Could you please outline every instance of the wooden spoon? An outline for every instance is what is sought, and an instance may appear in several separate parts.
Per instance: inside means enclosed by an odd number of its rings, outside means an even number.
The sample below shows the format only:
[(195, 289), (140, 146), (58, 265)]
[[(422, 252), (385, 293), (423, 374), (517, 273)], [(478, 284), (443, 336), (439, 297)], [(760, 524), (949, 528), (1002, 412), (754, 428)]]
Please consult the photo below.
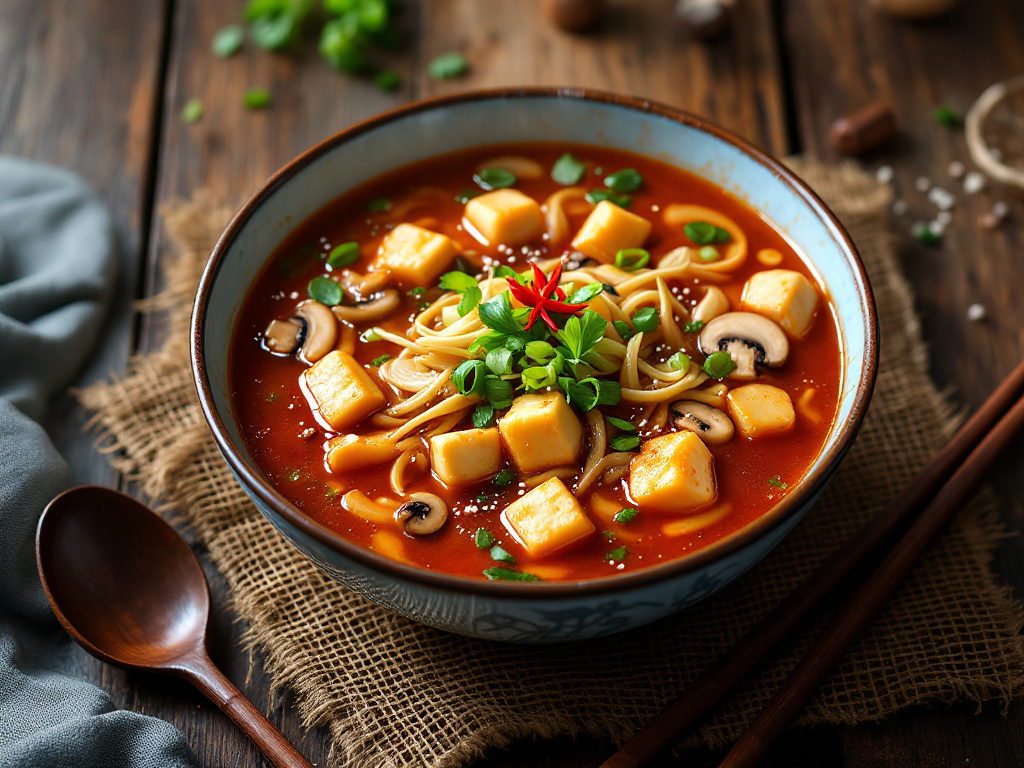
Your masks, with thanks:
[(107, 488), (86, 486), (68, 490), (49, 503), (39, 520), (36, 539), (37, 566), (46, 595), (59, 621), (77, 642), (100, 660), (131, 669), (171, 673), (188, 679), (234, 721), (278, 768), (312, 768), (309, 764), (251, 702), (214, 666), (206, 650), (206, 630), (211, 602), (204, 572), (187, 543), (158, 515), (133, 498)]

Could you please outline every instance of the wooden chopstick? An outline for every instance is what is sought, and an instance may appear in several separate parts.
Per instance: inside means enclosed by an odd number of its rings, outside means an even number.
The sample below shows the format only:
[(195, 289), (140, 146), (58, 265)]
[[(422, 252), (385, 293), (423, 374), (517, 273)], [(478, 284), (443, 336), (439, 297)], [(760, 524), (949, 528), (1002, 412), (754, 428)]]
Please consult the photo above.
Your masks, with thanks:
[(941, 530), (980, 480), (989, 466), (1024, 423), (1024, 398), (1017, 402), (976, 447), (915, 521), (889, 554), (846, 604), (789, 676), (756, 720), (740, 738), (721, 764), (721, 768), (747, 768), (753, 766), (786, 725), (802, 708), (856, 637), (867, 627), (875, 614), (892, 595), (935, 535)]
[[(918, 475), (838, 552), (780, 603), (778, 607), (749, 631), (725, 654), (692, 682), (681, 696), (674, 700), (618, 751), (602, 764), (601, 768), (636, 768), (678, 741), (683, 731), (749, 672), (803, 621), (819, 603), (898, 531), (906, 526), (966, 458), (986, 437), (1024, 391), (1024, 362), (1021, 362), (937, 455), (922, 468)], [(980, 465), (977, 475), (985, 468)]]

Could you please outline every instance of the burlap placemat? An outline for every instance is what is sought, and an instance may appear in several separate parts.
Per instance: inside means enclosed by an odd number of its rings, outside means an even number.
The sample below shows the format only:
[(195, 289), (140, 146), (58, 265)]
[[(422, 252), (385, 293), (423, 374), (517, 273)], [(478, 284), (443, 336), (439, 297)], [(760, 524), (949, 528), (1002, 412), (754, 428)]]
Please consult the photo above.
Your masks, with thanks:
[[(520, 647), (470, 640), (427, 628), (376, 607), (319, 573), (256, 512), (223, 463), (200, 413), (188, 368), (187, 321), (199, 273), (229, 212), (203, 195), (168, 207), (163, 220), (178, 254), (164, 265), (168, 290), (144, 308), (167, 314), (167, 339), (161, 351), (133, 359), (124, 377), (92, 386), (80, 396), (113, 464), (194, 530), (229, 584), (233, 608), (248, 626), (246, 640), (261, 651), (276, 685), (291, 688), (305, 723), (325, 725), (333, 741), (333, 766), (456, 766), (487, 750), (525, 736), (588, 735), (618, 742), (629, 736), (837, 548), (947, 440), (956, 425), (952, 409), (926, 376), (926, 358), (908, 286), (899, 273), (887, 224), (890, 191), (854, 168), (829, 169), (800, 163), (795, 166), (841, 217), (861, 250), (877, 298), (882, 336), (880, 368), (875, 395), (859, 438), (816, 508), (772, 555), (739, 582), (696, 607), (637, 632), (565, 647)], [(1009, 703), (1024, 685), (1021, 606), (994, 580), (989, 563), (1002, 532), (989, 495), (965, 508), (800, 717), (799, 723), (856, 723), (877, 719), (908, 705), (960, 701)], [(763, 668), (689, 740), (718, 747), (735, 738), (773, 692), (814, 635), (809, 631)]]

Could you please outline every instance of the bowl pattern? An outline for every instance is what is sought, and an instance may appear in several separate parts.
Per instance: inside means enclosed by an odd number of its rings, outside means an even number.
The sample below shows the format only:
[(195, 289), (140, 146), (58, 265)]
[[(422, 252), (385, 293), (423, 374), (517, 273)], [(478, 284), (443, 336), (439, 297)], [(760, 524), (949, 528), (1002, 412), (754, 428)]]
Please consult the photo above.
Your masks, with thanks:
[[(203, 410), (220, 449), (238, 479), (262, 513), (294, 545), (331, 576), (379, 604), (424, 623), (471, 636), (515, 642), (556, 642), (596, 637), (636, 627), (686, 607), (715, 592), (756, 564), (795, 526), (811, 506), (853, 440), (872, 392), (877, 356), (877, 332), (873, 300), (863, 268), (849, 237), (821, 201), (781, 164), (731, 134), (684, 113), (644, 101), (578, 90), (523, 89), (472, 93), (414, 104), (369, 120), (324, 141), (278, 172), (242, 207), (215, 248), (201, 282), (193, 317), (192, 342), (193, 369)], [(228, 352), (234, 324), (248, 288), (279, 243), (303, 221), (340, 194), (383, 173), (433, 155), (482, 144), (543, 141), (615, 147), (641, 153), (704, 176), (763, 213), (807, 258), (827, 289), (839, 325), (843, 355), (843, 380), (837, 419), (823, 449), (797, 487), (772, 510), (743, 529), (690, 556), (641, 571), (592, 581), (557, 584), (498, 584), (439, 574), (390, 561), (348, 542), (304, 516), (272, 487), (248, 452), (233, 419), (228, 382)]]

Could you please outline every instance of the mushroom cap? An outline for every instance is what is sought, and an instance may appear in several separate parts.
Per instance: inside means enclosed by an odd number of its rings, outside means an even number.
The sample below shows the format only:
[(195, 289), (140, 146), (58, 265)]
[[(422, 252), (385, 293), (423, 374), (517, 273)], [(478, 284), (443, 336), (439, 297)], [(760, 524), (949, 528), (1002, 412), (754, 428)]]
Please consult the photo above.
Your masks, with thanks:
[(756, 376), (755, 366), (760, 363), (773, 368), (784, 364), (788, 357), (789, 343), (787, 336), (780, 326), (768, 318), (752, 312), (736, 311), (723, 314), (713, 319), (704, 326), (698, 339), (698, 345), (702, 353), (709, 355), (718, 351), (728, 351), (738, 367), (734, 375), (740, 378), (750, 378)]
[(330, 309), (338, 320), (353, 322), (367, 322), (379, 320), (389, 315), (398, 309), (401, 304), (401, 297), (397, 289), (389, 288), (384, 290), (374, 298), (351, 305), (336, 305)]
[(418, 536), (429, 535), (439, 531), (446, 521), (448, 512), (446, 503), (438, 496), (424, 492), (417, 492), (410, 495), (408, 500), (395, 511), (395, 520), (403, 526), (406, 532)]
[(270, 351), (278, 354), (289, 355), (295, 353), (302, 344), (305, 327), (304, 322), (298, 319), (273, 319), (268, 325), (263, 335), (264, 344)]
[(303, 341), (298, 350), (299, 357), (310, 364), (315, 363), (333, 349), (337, 336), (337, 322), (329, 307), (319, 302), (312, 300), (306, 300), (299, 304), (291, 318), (300, 319), (305, 325), (305, 332)]
[(669, 408), (673, 422), (677, 429), (685, 429), (695, 432), (705, 444), (715, 445), (727, 442), (732, 438), (735, 430), (733, 423), (729, 417), (720, 410), (702, 402), (691, 400), (679, 400), (671, 404)]

